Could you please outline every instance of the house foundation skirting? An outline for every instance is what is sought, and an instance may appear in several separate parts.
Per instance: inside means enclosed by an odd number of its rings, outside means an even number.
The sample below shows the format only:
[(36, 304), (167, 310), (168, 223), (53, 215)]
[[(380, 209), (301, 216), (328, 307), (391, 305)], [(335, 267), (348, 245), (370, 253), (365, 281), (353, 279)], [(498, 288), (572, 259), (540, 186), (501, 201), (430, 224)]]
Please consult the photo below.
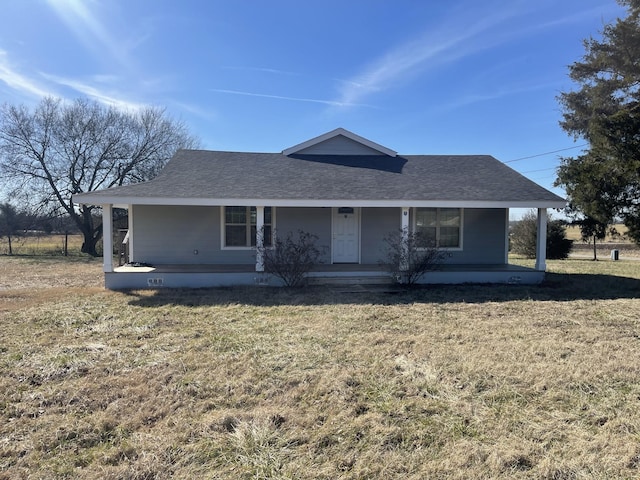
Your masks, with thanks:
[[(244, 265), (215, 266), (197, 265), (168, 265), (155, 267), (120, 267), (111, 272), (105, 273), (105, 287), (111, 290), (157, 288), (197, 288), (239, 286), (281, 286), (282, 282), (276, 277), (267, 273), (252, 271)], [(444, 265), (439, 270), (427, 273), (419, 283), (424, 284), (460, 284), (477, 283), (504, 284), (538, 284), (544, 280), (544, 272), (514, 265)], [(393, 284), (396, 280), (378, 265), (325, 265), (309, 273), (309, 283), (314, 285), (329, 284)]]

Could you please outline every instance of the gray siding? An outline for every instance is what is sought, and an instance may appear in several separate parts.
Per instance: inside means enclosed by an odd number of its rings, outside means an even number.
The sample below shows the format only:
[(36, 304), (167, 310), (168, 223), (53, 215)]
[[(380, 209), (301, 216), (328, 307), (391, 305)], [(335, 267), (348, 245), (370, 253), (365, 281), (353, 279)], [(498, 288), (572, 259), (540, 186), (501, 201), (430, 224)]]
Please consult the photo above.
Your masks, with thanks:
[[(255, 264), (255, 251), (250, 249), (243, 250), (221, 249), (221, 238), (220, 207), (170, 206), (145, 206), (137, 205), (132, 207), (134, 231), (134, 260), (154, 264)], [(506, 211), (502, 209), (464, 209), (463, 238), (463, 249), (445, 251), (445, 262), (453, 264), (504, 264)], [(290, 207), (276, 208), (276, 230), (285, 236), (289, 231), (296, 235), (299, 229), (319, 236), (318, 245), (327, 247), (322, 263), (330, 263), (332, 238), (331, 225), (332, 208)], [(401, 208), (362, 208), (360, 237), (361, 243), (361, 264), (375, 264), (384, 258), (384, 236), (391, 232), (399, 232)]]
[(280, 235), (285, 235), (290, 232), (297, 236), (298, 229), (318, 236), (317, 246), (326, 247), (326, 253), (321, 259), (323, 263), (330, 263), (331, 259), (330, 251), (331, 245), (331, 208), (293, 207), (281, 207), (276, 209), (276, 229)]
[(383, 153), (350, 139), (341, 135), (337, 136), (297, 152), (299, 154), (330, 155), (384, 155)]
[[(450, 264), (505, 264), (505, 243), (506, 209), (463, 209), (462, 249), (442, 250), (444, 257), (443, 262)], [(410, 225), (414, 224), (414, 209), (411, 209)]]
[(361, 208), (361, 263), (366, 264), (375, 264), (385, 259), (385, 252), (384, 237), (389, 234), (397, 233), (400, 236), (401, 222), (401, 208)]
[(249, 264), (255, 263), (255, 253), (251, 250), (221, 250), (220, 215), (220, 207), (172, 206), (147, 206), (137, 205), (133, 207), (134, 243), (134, 261), (156, 264)]
[(463, 250), (446, 252), (447, 257), (447, 263), (470, 264), (505, 264), (505, 247), (506, 209), (464, 209), (463, 244)]

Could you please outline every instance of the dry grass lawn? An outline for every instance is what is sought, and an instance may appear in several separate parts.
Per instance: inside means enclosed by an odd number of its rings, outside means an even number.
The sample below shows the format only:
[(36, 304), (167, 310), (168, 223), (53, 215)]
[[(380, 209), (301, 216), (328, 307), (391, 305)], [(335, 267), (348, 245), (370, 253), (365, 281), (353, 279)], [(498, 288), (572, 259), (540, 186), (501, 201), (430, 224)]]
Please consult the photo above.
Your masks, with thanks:
[(300, 291), (264, 288), (108, 292), (101, 289), (100, 263), (94, 261), (0, 257), (0, 478), (166, 479), (171, 478), (263, 479), (391, 479), (464, 478), (620, 479), (640, 477), (640, 262), (571, 260), (550, 263), (548, 280), (543, 286), (482, 286), (436, 287), (392, 294), (379, 292), (347, 293), (320, 287)]
[[(65, 238), (65, 234), (53, 234), (49, 235), (41, 234), (16, 237), (12, 239), (12, 249), (13, 255), (64, 255)], [(82, 235), (70, 235), (66, 238), (67, 244), (67, 251), (69, 256), (79, 256), (83, 239)], [(7, 237), (0, 237), (0, 255), (7, 255), (9, 252), (9, 245)]]

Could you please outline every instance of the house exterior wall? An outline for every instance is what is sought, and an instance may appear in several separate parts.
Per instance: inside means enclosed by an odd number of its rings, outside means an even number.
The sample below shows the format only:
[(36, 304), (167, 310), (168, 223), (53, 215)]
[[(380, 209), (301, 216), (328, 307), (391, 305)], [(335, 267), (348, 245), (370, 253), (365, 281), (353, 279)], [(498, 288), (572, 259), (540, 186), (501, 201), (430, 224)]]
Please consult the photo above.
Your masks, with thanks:
[(322, 263), (331, 263), (331, 220), (332, 208), (294, 207), (279, 207), (276, 211), (276, 230), (281, 236), (291, 232), (296, 239), (298, 230), (313, 234), (318, 236), (317, 246), (322, 247), (326, 247), (324, 255), (321, 258)]
[[(255, 251), (251, 249), (221, 249), (221, 230), (220, 207), (182, 206), (152, 206), (136, 205), (131, 207), (135, 218), (135, 261), (153, 264), (256, 264)], [(463, 209), (462, 249), (444, 250), (445, 257), (444, 262), (451, 264), (503, 264), (505, 259), (507, 218), (504, 209)], [(360, 214), (360, 255), (362, 264), (376, 264), (385, 257), (384, 236), (400, 230), (401, 208), (362, 208)], [(326, 252), (321, 259), (323, 263), (330, 263), (332, 238), (331, 226), (332, 208), (294, 207), (278, 207), (275, 216), (275, 229), (282, 235), (292, 232), (296, 236), (299, 229), (318, 236), (317, 246), (327, 247)]]
[(376, 264), (385, 259), (385, 246), (384, 239), (387, 235), (396, 233), (400, 236), (401, 220), (401, 208), (361, 208), (361, 263), (366, 264)]
[(237, 250), (221, 249), (221, 232), (220, 207), (180, 206), (156, 206), (134, 205), (135, 225), (135, 261), (153, 264), (255, 264), (255, 252), (250, 249)]
[(463, 246), (462, 250), (445, 251), (445, 262), (453, 264), (505, 264), (506, 218), (505, 209), (463, 209)]
[(382, 153), (369, 147), (345, 137), (340, 135), (324, 141), (320, 143), (304, 149), (296, 153), (303, 154), (341, 155), (383, 155)]
[[(360, 248), (361, 264), (377, 264), (384, 256), (384, 236), (391, 232), (400, 231), (400, 216), (401, 212), (399, 208), (361, 208), (360, 215)], [(321, 259), (323, 263), (331, 263), (332, 230), (331, 232), (332, 208), (298, 208), (282, 207), (277, 209), (276, 218), (276, 230), (282, 234), (292, 232), (296, 234), (299, 229), (319, 236), (317, 246), (326, 247), (326, 253)]]
[[(444, 256), (442, 262), (448, 264), (505, 264), (506, 223), (507, 219), (506, 209), (492, 208), (484, 209), (464, 208), (462, 214), (462, 248), (441, 249)], [(414, 209), (411, 209), (410, 225), (414, 226)]]

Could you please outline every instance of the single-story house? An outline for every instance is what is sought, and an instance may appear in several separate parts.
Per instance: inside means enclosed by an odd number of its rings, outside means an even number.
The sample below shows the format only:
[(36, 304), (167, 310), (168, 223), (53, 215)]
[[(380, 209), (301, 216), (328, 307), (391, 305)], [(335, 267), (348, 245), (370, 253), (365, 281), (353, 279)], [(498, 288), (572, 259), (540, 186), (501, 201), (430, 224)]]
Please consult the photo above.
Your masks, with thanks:
[[(274, 232), (307, 232), (318, 236), (318, 244), (327, 247), (321, 263), (308, 275), (311, 282), (373, 282), (392, 281), (380, 266), (385, 236), (392, 232), (420, 231), (434, 240), (445, 255), (441, 267), (423, 277), (423, 283), (539, 283), (545, 274), (547, 208), (564, 208), (565, 200), (528, 179), (489, 155), (403, 155), (344, 129), (339, 128), (277, 153), (252, 153), (196, 150), (179, 150), (155, 179), (141, 183), (74, 195), (75, 203), (103, 206), (104, 252), (113, 252), (112, 207), (128, 209), (127, 253), (130, 264), (115, 266), (112, 255), (104, 254), (105, 287), (112, 289), (154, 287), (197, 287), (251, 284), (278, 284), (278, 280), (265, 272), (255, 246), (270, 241)], [(537, 258), (534, 269), (508, 264), (509, 208), (530, 208), (538, 211)]]

